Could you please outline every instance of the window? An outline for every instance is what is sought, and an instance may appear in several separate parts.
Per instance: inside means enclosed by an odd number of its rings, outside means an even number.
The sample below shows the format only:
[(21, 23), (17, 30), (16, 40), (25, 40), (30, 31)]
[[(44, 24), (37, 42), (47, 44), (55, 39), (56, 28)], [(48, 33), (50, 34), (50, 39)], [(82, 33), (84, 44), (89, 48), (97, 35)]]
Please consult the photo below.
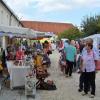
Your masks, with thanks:
[(3, 24), (3, 11), (1, 11), (1, 24)]
[(7, 17), (8, 19), (8, 14)]

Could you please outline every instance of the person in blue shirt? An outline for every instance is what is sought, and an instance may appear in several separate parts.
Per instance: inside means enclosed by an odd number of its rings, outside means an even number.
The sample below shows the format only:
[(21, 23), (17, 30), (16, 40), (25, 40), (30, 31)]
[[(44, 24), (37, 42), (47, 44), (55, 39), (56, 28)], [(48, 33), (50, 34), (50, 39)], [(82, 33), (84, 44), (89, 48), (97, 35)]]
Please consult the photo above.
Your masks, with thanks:
[(66, 57), (66, 60), (67, 66), (65, 70), (66, 76), (69, 77), (67, 76), (72, 76), (72, 72), (73, 66), (76, 56), (76, 52), (77, 52), (76, 48), (73, 43), (73, 41), (72, 39), (68, 46), (64, 48), (65, 53)]
[(69, 43), (68, 44), (69, 40), (65, 40), (67, 41), (64, 41), (64, 48), (67, 47), (68, 47)]
[(41, 44), (39, 40), (36, 45), (36, 49), (39, 50), (37, 49), (42, 50), (43, 48)]

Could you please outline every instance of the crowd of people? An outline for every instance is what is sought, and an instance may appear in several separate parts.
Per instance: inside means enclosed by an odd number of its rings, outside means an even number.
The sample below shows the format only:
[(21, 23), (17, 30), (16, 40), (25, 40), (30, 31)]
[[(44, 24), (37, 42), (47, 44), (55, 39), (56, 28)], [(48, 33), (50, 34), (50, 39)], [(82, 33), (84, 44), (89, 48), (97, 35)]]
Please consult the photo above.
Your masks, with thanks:
[(31, 44), (28, 44), (26, 40), (24, 42), (23, 40), (20, 44), (8, 45), (6, 49), (4, 51), (1, 47), (0, 56), (0, 78), (4, 77), (5, 71), (6, 69), (7, 77), (7, 78), (11, 79), (9, 78), (10, 76), (8, 70), (7, 62), (12, 61), (15, 66), (26, 66), (30, 65), (31, 61), (34, 65), (33, 71), (35, 67), (36, 73), (36, 78), (39, 80), (37, 84), (37, 88), (40, 89), (40, 88), (43, 89), (56, 89), (56, 86), (55, 88), (54, 83), (49, 80), (47, 83), (44, 82), (45, 78), (49, 76), (47, 75), (50, 75), (47, 70), (48, 66), (49, 68), (51, 64), (51, 61), (49, 57), (50, 54), (52, 54), (52, 47), (51, 43), (47, 42), (49, 41), (44, 41), (44, 43), (40, 43), (40, 41), (37, 41), (30, 45)]
[[(33, 59), (34, 59), (34, 65), (37, 71), (37, 78), (43, 83), (44, 78), (48, 76), (49, 74), (47, 70), (47, 67), (50, 66), (51, 62), (49, 58), (49, 54), (52, 54), (52, 51), (56, 48), (57, 48), (61, 55), (60, 58), (59, 62), (61, 69), (61, 70), (65, 75), (67, 77), (72, 77), (74, 71), (80, 73), (79, 84), (79, 88), (78, 90), (80, 93), (81, 91), (83, 96), (88, 94), (89, 90), (91, 93), (90, 97), (93, 98), (94, 98), (95, 94), (96, 86), (95, 82), (96, 72), (97, 61), (99, 60), (98, 51), (97, 49), (93, 47), (93, 40), (91, 39), (87, 39), (85, 40), (76, 41), (72, 40), (60, 41), (56, 43), (56, 47), (55, 47), (55, 43), (52, 43), (52, 44), (47, 41), (43, 42), (45, 43), (40, 43), (40, 41), (34, 43), (30, 45), (28, 45), (27, 41), (22, 42), (20, 45), (15, 45), (17, 44), (12, 45), (8, 45), (5, 51), (1, 47), (0, 54), (0, 78), (2, 75), (2, 73), (5, 68), (7, 68), (6, 61), (7, 60), (13, 60), (15, 61), (15, 65), (19, 60), (24, 60), (25, 58), (30, 57)], [(48, 81), (48, 83), (53, 83), (52, 81)], [(44, 89), (47, 85), (45, 83)], [(39, 87), (37, 88), (40, 88), (40, 85), (38, 85)], [(43, 89), (43, 85), (42, 83), (42, 87)]]
[(94, 98), (95, 94), (96, 84), (95, 85), (96, 71), (97, 62), (99, 59), (99, 55), (97, 54), (99, 54), (97, 49), (93, 47), (93, 40), (89, 38), (89, 39), (78, 41), (70, 40), (72, 41), (68, 40), (64, 42), (62, 41), (59, 42), (58, 49), (61, 54), (60, 58), (59, 63), (61, 67), (61, 71), (63, 71), (66, 77), (72, 77), (72, 72), (76, 71), (76, 72), (80, 73), (79, 83), (79, 87), (78, 91), (83, 93), (82, 94), (83, 96), (88, 94), (89, 90), (91, 94), (90, 97), (93, 98)]

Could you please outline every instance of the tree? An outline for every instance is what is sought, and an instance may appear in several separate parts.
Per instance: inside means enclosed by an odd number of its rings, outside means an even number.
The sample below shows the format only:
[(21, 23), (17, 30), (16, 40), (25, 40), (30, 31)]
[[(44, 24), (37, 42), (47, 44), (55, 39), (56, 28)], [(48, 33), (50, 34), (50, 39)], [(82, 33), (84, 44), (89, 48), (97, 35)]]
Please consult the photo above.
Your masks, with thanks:
[(77, 39), (81, 37), (82, 36), (82, 32), (80, 32), (80, 30), (76, 27), (72, 27), (74, 28), (71, 28), (67, 30), (66, 30), (58, 35), (58, 37), (59, 39), (64, 38), (71, 39), (69, 40), (73, 39)]
[(98, 15), (99, 16), (95, 16), (87, 17), (83, 20), (81, 24), (81, 28), (84, 30), (82, 30), (85, 34), (86, 32), (87, 37), (89, 35), (95, 34), (99, 32), (100, 32), (100, 16)]

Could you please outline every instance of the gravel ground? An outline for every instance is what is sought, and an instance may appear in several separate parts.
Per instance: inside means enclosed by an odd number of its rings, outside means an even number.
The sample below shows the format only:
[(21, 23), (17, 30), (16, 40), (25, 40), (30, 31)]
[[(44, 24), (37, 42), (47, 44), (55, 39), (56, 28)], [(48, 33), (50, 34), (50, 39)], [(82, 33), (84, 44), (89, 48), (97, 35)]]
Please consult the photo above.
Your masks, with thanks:
[(66, 78), (61, 72), (58, 65), (59, 55), (60, 54), (56, 51), (55, 50), (51, 56), (50, 54), (51, 61), (52, 63), (50, 68), (48, 69), (50, 73), (50, 77), (47, 78), (53, 80), (56, 85), (57, 89), (58, 90), (50, 91), (38, 90), (37, 92), (36, 99), (31, 98), (27, 99), (24, 94), (24, 91), (22, 90), (13, 90), (5, 89), (1, 91), (0, 96), (0, 100), (100, 100), (100, 72), (97, 73), (96, 84), (96, 95), (94, 99), (89, 98), (89, 95), (85, 96), (82, 96), (81, 93), (78, 92), (78, 88), (79, 74), (75, 73), (74, 72), (72, 78)]
[[(91, 100), (93, 99), (89, 98), (89, 95), (85, 96), (82, 96), (81, 93), (78, 92), (79, 75), (80, 74), (75, 73), (74, 72), (72, 78), (66, 78), (62, 73), (59, 68), (58, 62), (59, 58), (59, 53), (56, 51), (54, 51), (52, 55), (50, 55), (51, 60), (52, 62), (51, 66), (49, 70), (50, 74), (50, 79), (54, 80), (55, 83), (57, 87), (57, 90), (53, 91), (43, 91), (39, 92), (39, 94), (41, 98), (41, 100)], [(96, 89), (97, 87), (96, 91), (96, 95), (94, 99), (92, 100), (100, 100), (100, 72), (97, 73), (96, 84), (97, 85)]]

